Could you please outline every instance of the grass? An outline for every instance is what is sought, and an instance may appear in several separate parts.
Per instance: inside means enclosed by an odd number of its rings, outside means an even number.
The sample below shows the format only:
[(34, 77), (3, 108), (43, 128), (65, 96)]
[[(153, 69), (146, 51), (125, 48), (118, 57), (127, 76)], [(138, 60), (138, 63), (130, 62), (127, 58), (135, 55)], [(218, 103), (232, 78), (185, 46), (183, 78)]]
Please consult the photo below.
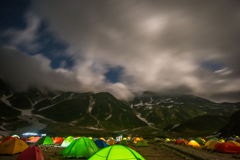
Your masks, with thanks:
[(184, 121), (180, 123), (181, 124), (173, 129), (170, 129), (174, 126), (172, 125), (170, 125), (164, 128), (164, 130), (170, 130), (173, 132), (183, 132), (187, 130), (200, 131), (217, 131), (225, 125), (226, 125), (229, 119), (229, 117), (222, 116), (218, 115), (201, 115), (203, 116), (198, 116)]

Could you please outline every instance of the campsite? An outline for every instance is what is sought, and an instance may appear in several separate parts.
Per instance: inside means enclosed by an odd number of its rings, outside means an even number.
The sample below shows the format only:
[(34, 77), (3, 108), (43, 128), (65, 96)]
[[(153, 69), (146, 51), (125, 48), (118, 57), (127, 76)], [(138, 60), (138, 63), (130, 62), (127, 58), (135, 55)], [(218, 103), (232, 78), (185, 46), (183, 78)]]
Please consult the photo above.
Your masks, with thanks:
[(75, 159), (104, 160), (112, 159), (111, 160), (125, 159), (126, 160), (130, 159), (143, 160), (154, 160), (163, 159), (167, 160), (182, 159), (193, 159), (202, 160), (206, 159), (211, 160), (219, 160), (240, 158), (240, 138), (237, 137), (224, 139), (212, 138), (206, 141), (206, 140), (200, 137), (196, 138), (190, 138), (187, 140), (180, 138), (175, 139), (167, 138), (142, 139), (142, 137), (126, 137), (122, 138), (116, 137), (116, 140), (112, 137), (105, 138), (101, 137), (100, 138), (84, 137), (51, 137), (47, 136), (39, 137), (32, 137), (24, 138), (16, 135), (10, 136), (2, 137), (0, 143), (0, 160), (52, 160)]

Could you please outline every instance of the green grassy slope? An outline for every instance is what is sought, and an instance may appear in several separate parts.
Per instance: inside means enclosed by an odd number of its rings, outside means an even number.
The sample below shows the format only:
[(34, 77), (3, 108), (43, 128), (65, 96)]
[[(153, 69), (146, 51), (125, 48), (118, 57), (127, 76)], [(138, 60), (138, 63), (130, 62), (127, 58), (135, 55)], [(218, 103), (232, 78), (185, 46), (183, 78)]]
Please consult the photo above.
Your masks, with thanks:
[[(130, 107), (130, 106), (122, 101), (120, 101), (117, 99), (112, 95), (109, 93), (105, 92), (103, 93), (98, 93), (94, 95), (93, 96), (93, 97), (96, 101), (91, 113), (95, 117), (99, 120), (100, 120), (104, 128), (121, 129), (130, 128), (134, 128), (144, 126), (148, 125), (147, 124), (139, 119), (135, 114), (133, 110)], [(107, 118), (111, 115), (110, 119)]]
[(180, 125), (174, 128), (173, 129), (174, 125), (169, 125), (164, 128), (164, 130), (168, 130), (172, 132), (182, 132), (191, 130), (192, 131), (203, 131), (207, 130), (216, 131), (220, 129), (218, 128), (222, 128), (225, 124), (226, 125), (229, 119), (229, 117), (222, 116), (218, 115), (201, 115), (203, 116), (199, 116), (180, 122)]
[(191, 95), (166, 95), (150, 92), (144, 92), (143, 94), (135, 98), (133, 101), (129, 102), (137, 112), (141, 113), (141, 116), (150, 122), (156, 124), (159, 128), (163, 128), (170, 124), (175, 124), (188, 119), (196, 117), (202, 115), (215, 115), (230, 116), (238, 107), (237, 103), (215, 103), (210, 101), (206, 99)]
[(0, 117), (16, 117), (20, 115), (21, 113), (21, 111), (19, 111), (10, 107), (4, 103), (0, 100)]
[(220, 133), (221, 131), (221, 136), (226, 137), (236, 135), (240, 136), (240, 110), (237, 111), (231, 116), (229, 121), (228, 122), (224, 127), (219, 130)]
[(89, 97), (86, 93), (86, 95), (83, 95), (77, 98), (72, 99), (63, 101), (57, 104), (52, 107), (36, 112), (38, 114), (43, 115), (43, 116), (51, 119), (56, 121), (69, 123), (72, 121), (79, 119), (84, 118), (84, 115), (86, 115), (89, 104)]

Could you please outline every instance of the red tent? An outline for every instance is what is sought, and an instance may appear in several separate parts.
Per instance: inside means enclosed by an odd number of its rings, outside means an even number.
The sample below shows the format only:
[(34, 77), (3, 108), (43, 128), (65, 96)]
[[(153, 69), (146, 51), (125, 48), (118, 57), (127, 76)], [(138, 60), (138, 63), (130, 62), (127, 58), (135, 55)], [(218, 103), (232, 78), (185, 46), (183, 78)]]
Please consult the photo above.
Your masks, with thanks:
[(10, 139), (18, 139), (18, 137), (14, 137), (8, 136), (2, 141), (2, 143)]
[(44, 160), (44, 158), (42, 152), (39, 147), (35, 146), (32, 146), (26, 149), (20, 154), (16, 160)]
[(180, 144), (184, 141), (188, 141), (183, 139), (179, 139), (175, 141), (175, 144)]
[(214, 150), (225, 153), (239, 154), (240, 152), (240, 147), (234, 144), (229, 143), (225, 142), (226, 143), (219, 143), (214, 146)]
[(42, 137), (34, 137), (34, 138), (29, 141), (31, 142), (36, 142)]
[(22, 137), (20, 139), (26, 142), (26, 141), (30, 141), (28, 138)]
[(56, 143), (60, 143), (60, 144), (65, 140), (63, 138), (59, 137), (57, 138), (52, 142)]

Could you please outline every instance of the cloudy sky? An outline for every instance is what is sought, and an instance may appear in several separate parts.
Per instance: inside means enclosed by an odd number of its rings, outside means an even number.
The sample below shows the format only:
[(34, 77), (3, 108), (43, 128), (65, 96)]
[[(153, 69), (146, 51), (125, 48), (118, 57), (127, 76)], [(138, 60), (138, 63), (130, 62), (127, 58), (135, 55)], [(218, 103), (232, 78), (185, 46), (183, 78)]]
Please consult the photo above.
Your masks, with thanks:
[(240, 101), (240, 0), (205, 1), (179, 0), (166, 1), (136, 0), (90, 0), (86, 1), (74, 0), (70, 1), (58, 0), (42, 0), (26, 1), (2, 0), (1, 4), (0, 31), (0, 77), (15, 87), (19, 91), (24, 90), (31, 86), (47, 87), (60, 90), (84, 92), (88, 91), (99, 92), (103, 91), (108, 92), (121, 99), (128, 99), (132, 97), (134, 92), (149, 91), (168, 93), (175, 93), (194, 94), (218, 102), (228, 101), (233, 102)]

